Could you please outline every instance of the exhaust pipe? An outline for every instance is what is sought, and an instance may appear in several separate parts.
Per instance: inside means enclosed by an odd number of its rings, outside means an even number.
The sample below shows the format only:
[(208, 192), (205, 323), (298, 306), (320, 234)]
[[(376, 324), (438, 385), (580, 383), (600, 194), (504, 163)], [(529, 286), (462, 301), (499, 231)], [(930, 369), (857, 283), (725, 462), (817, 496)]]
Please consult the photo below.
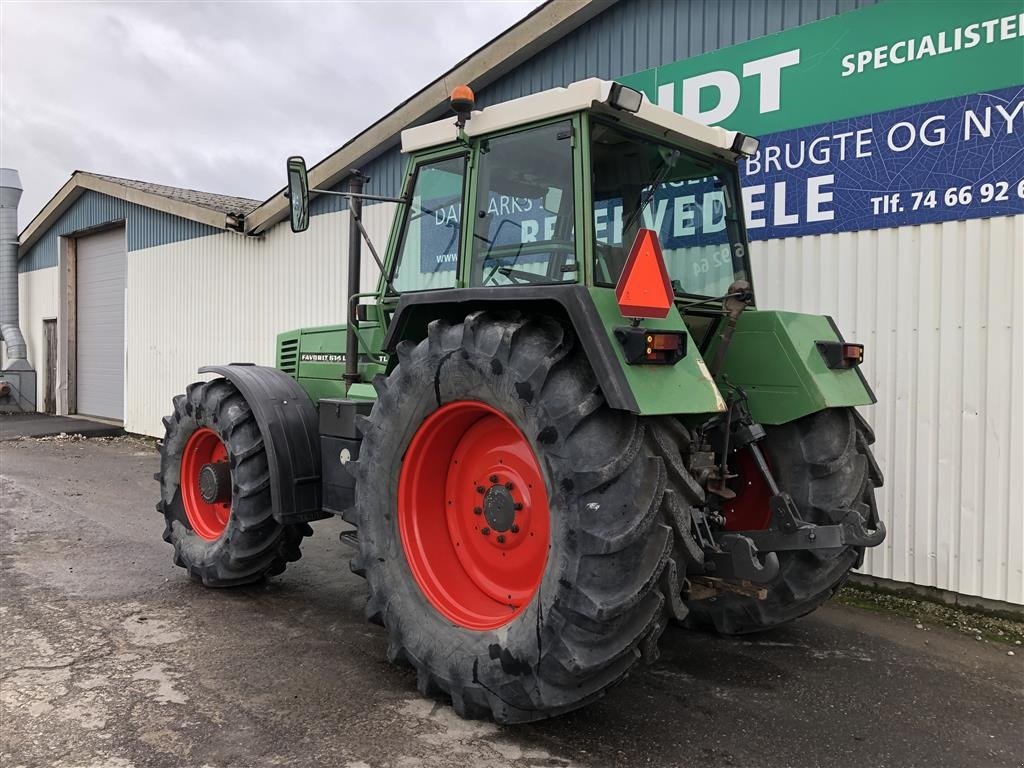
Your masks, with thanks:
[(6, 362), (0, 375), (0, 410), (28, 412), (36, 411), (36, 373), (27, 361), (27, 345), (19, 324), (18, 249), (18, 232), (17, 211), (22, 193), (22, 188), (18, 172), (14, 169), (0, 168), (0, 335), (4, 341)]

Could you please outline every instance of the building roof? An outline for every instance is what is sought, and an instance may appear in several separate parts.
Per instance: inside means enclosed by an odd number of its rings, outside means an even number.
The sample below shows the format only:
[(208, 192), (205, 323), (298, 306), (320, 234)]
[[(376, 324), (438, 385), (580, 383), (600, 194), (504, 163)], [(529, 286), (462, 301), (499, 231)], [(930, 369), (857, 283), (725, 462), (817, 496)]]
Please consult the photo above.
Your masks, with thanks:
[(71, 206), (85, 191), (90, 190), (217, 228), (241, 231), (244, 216), (260, 205), (260, 201), (141, 181), (75, 170), (70, 178), (23, 230), (20, 236), (19, 257), (24, 256), (32, 246)]
[(259, 206), (262, 201), (251, 199), (206, 192), (185, 188), (164, 185), (136, 180), (98, 174), (89, 175), (118, 184), (201, 207), (227, 214), (246, 214)]
[[(549, 0), (526, 17), (446, 72), (309, 170), (309, 188), (331, 188), (350, 174), (350, 170), (363, 164), (398, 144), (400, 132), (413, 125), (441, 117), (445, 113), (451, 88), (458, 84), (467, 84), (475, 90), (480, 90), (612, 6), (617, 0)], [(288, 217), (288, 204), (281, 189), (245, 217), (245, 232), (251, 235), (262, 232)]]

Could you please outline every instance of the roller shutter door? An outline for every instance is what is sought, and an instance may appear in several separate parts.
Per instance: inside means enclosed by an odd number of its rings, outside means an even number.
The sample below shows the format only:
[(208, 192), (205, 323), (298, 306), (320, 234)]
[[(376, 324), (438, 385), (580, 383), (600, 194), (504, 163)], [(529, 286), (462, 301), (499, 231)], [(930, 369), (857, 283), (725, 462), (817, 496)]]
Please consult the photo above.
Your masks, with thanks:
[(122, 421), (124, 416), (126, 240), (124, 228), (120, 228), (77, 239), (77, 413)]

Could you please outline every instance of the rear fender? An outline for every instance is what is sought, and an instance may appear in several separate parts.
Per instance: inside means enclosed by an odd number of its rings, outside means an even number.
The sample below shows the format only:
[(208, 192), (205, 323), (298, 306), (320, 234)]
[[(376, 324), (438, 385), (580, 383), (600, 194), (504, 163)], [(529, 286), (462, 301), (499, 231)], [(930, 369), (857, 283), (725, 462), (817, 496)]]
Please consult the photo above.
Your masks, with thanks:
[(306, 522), (328, 516), (322, 509), (321, 464), (317, 410), (307, 394), (292, 377), (278, 369), (248, 364), (233, 364), (221, 366), (203, 366), (198, 372), (219, 374), (237, 386), (255, 416), (267, 451), (274, 519), (283, 525)]
[[(830, 369), (817, 345), (817, 341), (844, 341), (832, 317), (769, 310), (763, 311), (748, 310), (741, 315), (718, 380), (725, 390), (727, 384), (740, 386), (747, 393), (750, 412), (754, 419), (762, 424), (779, 425), (827, 408), (870, 405), (877, 401), (859, 366), (846, 369)], [(705, 355), (712, 359), (719, 340), (717, 336)]]
[(651, 366), (626, 364), (622, 344), (615, 339), (615, 328), (630, 324), (619, 312), (613, 289), (589, 288), (578, 284), (448, 289), (404, 294), (399, 301), (383, 342), (383, 350), (390, 353), (403, 340), (419, 341), (426, 337), (428, 323), (436, 318), (459, 323), (471, 312), (478, 310), (513, 310), (557, 317), (571, 325), (610, 407), (646, 416), (669, 414), (692, 414), (725, 411), (725, 404), (678, 312), (672, 311), (667, 318), (646, 324), (653, 329), (672, 331), (686, 335), (688, 353), (675, 365)]

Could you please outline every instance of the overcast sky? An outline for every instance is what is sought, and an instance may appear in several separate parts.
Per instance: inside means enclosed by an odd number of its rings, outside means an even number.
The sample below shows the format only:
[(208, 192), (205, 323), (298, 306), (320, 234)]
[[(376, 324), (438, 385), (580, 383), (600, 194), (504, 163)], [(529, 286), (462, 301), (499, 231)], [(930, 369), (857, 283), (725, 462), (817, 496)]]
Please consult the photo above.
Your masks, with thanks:
[(540, 4), (540, 0), (494, 0), (394, 2), (195, 3), (58, 3), (0, 1), (0, 166), (18, 168), (25, 189), (18, 214), (23, 228), (76, 169), (264, 200), (284, 184), (284, 160), (288, 154), (303, 154), (312, 165)]

